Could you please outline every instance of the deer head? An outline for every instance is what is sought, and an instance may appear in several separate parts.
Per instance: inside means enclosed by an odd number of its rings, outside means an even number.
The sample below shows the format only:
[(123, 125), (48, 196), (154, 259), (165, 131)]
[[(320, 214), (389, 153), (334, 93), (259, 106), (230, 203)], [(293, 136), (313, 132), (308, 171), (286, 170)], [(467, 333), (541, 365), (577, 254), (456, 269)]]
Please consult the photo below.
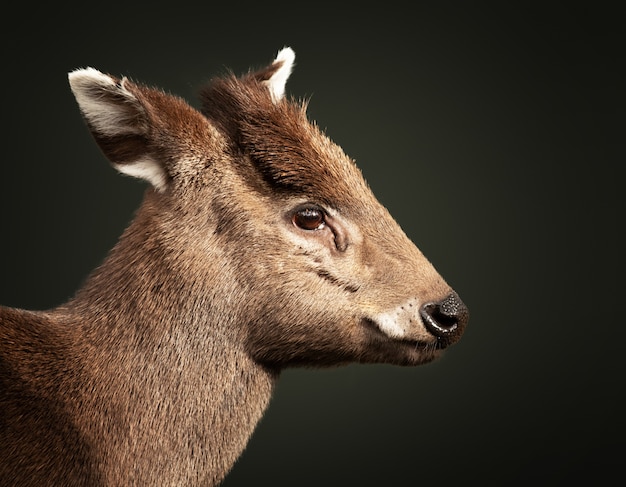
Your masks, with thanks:
[(71, 87), (94, 138), (117, 170), (151, 183), (140, 213), (143, 233), (159, 250), (159, 268), (146, 264), (147, 280), (167, 281), (161, 295), (153, 294), (154, 308), (177, 309), (171, 315), (202, 317), (207, 337), (212, 330), (235, 338), (255, 361), (277, 368), (293, 365), (331, 365), (355, 361), (413, 365), (429, 362), (460, 338), (468, 319), (467, 308), (374, 196), (354, 162), (306, 116), (306, 104), (285, 97), (285, 85), (293, 67), (294, 52), (285, 47), (270, 66), (237, 78), (232, 74), (212, 81), (201, 93), (201, 113), (176, 96), (88, 68), (70, 73)]

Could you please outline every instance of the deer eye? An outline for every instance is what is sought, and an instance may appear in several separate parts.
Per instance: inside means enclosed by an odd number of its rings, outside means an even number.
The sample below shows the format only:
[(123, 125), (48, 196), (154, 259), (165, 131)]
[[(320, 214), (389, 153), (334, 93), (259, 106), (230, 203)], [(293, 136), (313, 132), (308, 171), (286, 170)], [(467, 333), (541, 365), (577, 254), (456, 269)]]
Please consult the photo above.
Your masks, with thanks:
[(323, 227), (325, 220), (324, 212), (320, 209), (315, 207), (306, 207), (297, 210), (292, 216), (292, 222), (297, 227), (304, 230), (317, 230)]

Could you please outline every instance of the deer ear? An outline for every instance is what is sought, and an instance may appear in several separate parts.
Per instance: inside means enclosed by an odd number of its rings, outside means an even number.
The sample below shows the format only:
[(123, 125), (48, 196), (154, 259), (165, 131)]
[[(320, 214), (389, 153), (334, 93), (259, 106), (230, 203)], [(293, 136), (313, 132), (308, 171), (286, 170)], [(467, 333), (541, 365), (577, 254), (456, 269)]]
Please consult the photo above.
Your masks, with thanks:
[(290, 75), (294, 66), (295, 54), (291, 48), (286, 47), (279, 51), (275, 59), (269, 69), (273, 71), (270, 77), (264, 81), (270, 92), (272, 99), (275, 103), (284, 98), (286, 82)]
[(91, 68), (72, 71), (68, 76), (71, 89), (77, 101), (84, 118), (97, 143), (116, 169), (125, 174), (143, 179), (149, 182), (160, 192), (167, 186), (168, 176), (162, 165), (152, 156), (148, 146), (149, 138), (150, 120), (145, 106), (131, 90), (134, 85), (125, 78), (118, 79)]

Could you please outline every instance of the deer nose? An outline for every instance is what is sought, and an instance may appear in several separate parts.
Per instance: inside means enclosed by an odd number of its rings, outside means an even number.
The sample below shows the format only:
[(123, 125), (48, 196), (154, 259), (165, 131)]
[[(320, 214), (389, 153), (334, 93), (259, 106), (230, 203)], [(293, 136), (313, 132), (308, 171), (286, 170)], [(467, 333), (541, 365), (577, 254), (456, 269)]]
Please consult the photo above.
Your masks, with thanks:
[(460, 338), (469, 319), (469, 310), (457, 294), (453, 292), (441, 301), (432, 303), (427, 303), (422, 306), (420, 310), (421, 317), (427, 330), (438, 339), (438, 346), (443, 348), (455, 342)]

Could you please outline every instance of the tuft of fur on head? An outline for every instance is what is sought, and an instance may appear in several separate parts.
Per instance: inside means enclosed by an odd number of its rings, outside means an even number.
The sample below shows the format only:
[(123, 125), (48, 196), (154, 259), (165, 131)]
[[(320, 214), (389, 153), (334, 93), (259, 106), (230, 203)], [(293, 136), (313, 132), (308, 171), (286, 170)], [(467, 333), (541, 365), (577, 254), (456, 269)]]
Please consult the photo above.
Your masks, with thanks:
[[(313, 123), (307, 118), (306, 103), (284, 98), (284, 84), (293, 66), (295, 56), (289, 47), (280, 51), (275, 61), (265, 68), (237, 78), (234, 74), (213, 79), (200, 93), (202, 113), (223, 132), (237, 150), (248, 154), (256, 169), (273, 189), (307, 195), (322, 202), (329, 201), (328, 195), (341, 195), (347, 197), (355, 192), (354, 188), (349, 186), (348, 181), (359, 181), (366, 185), (356, 164)], [(283, 96), (277, 103), (277, 95)]]

